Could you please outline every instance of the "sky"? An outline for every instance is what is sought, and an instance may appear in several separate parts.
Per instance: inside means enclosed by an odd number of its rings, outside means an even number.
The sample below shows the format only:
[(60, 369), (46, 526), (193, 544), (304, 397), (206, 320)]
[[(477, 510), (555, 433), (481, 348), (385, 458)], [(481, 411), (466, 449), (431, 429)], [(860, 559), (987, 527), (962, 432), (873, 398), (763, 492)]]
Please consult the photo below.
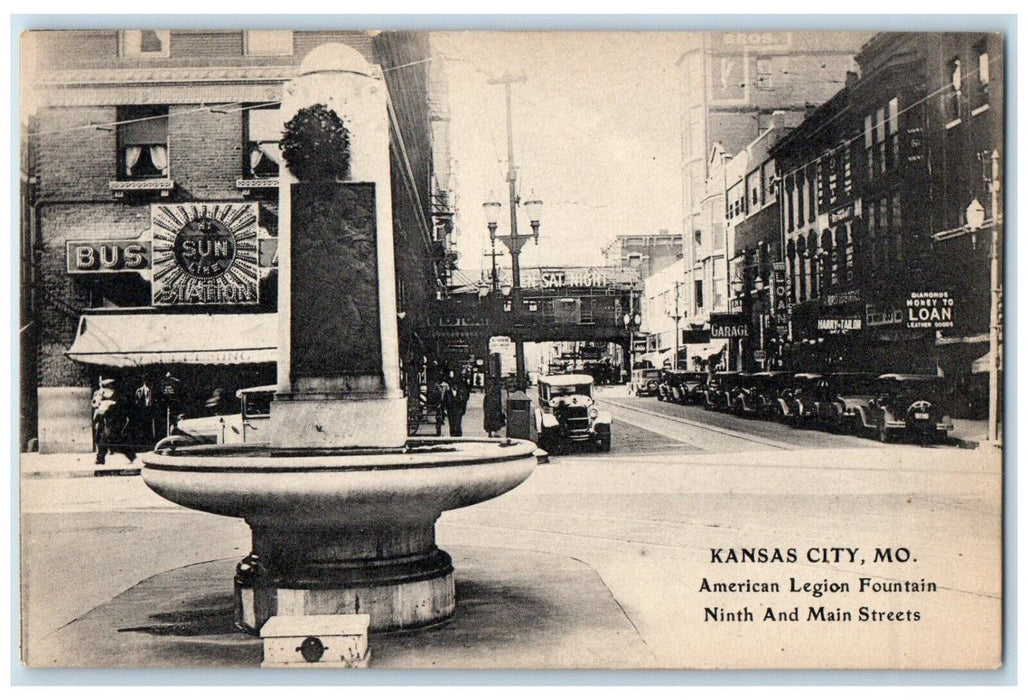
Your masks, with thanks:
[[(512, 86), (513, 140), (521, 200), (543, 200), (539, 243), (524, 246), (521, 266), (603, 264), (601, 249), (619, 233), (656, 233), (661, 229), (679, 232), (681, 215), (679, 96), (676, 90), (677, 60), (689, 43), (689, 35), (678, 33), (514, 32), (455, 32), (432, 34), (433, 51), (444, 63), (450, 94), (452, 156), (454, 161), (459, 261), (461, 269), (487, 268), (488, 231), (481, 203), (492, 200), (504, 203), (497, 234), (509, 233), (505, 88), (488, 82), (507, 73), (526, 77)], [(531, 233), (527, 217), (519, 210), (519, 234)], [(499, 264), (509, 266), (509, 256)]]

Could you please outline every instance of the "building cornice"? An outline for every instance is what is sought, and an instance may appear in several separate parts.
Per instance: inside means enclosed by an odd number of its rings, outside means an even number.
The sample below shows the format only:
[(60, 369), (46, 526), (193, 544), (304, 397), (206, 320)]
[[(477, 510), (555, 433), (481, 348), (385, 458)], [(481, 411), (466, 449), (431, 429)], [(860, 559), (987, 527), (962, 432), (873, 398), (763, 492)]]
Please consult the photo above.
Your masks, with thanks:
[(39, 73), (32, 82), (38, 88), (53, 88), (151, 86), (193, 84), (223, 84), (282, 83), (294, 77), (298, 68), (294, 66), (209, 66), (205, 67), (163, 67), (101, 68), (49, 71)]

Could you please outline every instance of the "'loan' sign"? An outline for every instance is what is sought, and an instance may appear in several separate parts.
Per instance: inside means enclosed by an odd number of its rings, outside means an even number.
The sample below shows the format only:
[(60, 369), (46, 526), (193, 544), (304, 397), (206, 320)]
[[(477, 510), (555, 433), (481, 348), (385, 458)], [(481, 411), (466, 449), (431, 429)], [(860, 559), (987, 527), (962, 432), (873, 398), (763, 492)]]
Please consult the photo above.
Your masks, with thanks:
[(939, 329), (952, 328), (954, 324), (954, 301), (949, 292), (941, 291), (937, 292), (911, 292), (906, 302), (906, 327), (913, 329)]

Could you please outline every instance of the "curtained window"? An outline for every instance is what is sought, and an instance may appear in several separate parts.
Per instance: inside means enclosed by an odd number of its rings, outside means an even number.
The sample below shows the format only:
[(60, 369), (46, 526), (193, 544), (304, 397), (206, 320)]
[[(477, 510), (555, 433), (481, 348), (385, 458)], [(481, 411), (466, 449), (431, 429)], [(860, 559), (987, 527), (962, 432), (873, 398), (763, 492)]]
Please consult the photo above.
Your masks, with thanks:
[(246, 176), (256, 178), (272, 178), (278, 176), (281, 159), (281, 153), (279, 145), (283, 129), (283, 122), (278, 108), (262, 108), (246, 110), (247, 140), (246, 145), (247, 161), (245, 165)]
[(122, 179), (134, 179), (165, 178), (169, 177), (168, 126), (168, 108), (164, 106), (134, 106), (119, 108), (117, 133), (119, 158), (118, 169), (118, 177)]

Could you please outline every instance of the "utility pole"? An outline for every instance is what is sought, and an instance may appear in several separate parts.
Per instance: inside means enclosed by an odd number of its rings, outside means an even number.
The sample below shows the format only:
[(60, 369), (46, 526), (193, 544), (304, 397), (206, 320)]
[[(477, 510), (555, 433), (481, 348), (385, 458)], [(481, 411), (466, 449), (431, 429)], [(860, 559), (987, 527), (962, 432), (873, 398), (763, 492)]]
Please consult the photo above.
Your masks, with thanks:
[(679, 370), (679, 354), (680, 334), (679, 325), (681, 317), (679, 305), (679, 288), (682, 282), (676, 280), (675, 285), (675, 332), (674, 357), (672, 366), (674, 370)]
[[(516, 213), (518, 201), (516, 189), (516, 173), (513, 142), (512, 101), (511, 84), (524, 82), (528, 79), (523, 75), (514, 76), (507, 72), (502, 77), (488, 80), (491, 85), (503, 84), (505, 91), (508, 152), (508, 168), (507, 179), (509, 186), (510, 212), (510, 232), (508, 245), (511, 253), (512, 275), (512, 307), (516, 322), (521, 310), (520, 301), (520, 290), (521, 284), (519, 259), (521, 247), (527, 239), (520, 238), (518, 234)], [(526, 376), (525, 369), (524, 343), (522, 339), (515, 337), (516, 376), (519, 388), (524, 388), (523, 384)]]
[(992, 444), (997, 444), (999, 436), (999, 343), (1000, 321), (999, 308), (1002, 301), (1002, 284), (1000, 276), (999, 255), (999, 236), (1001, 216), (1000, 211), (1000, 172), (998, 150), (993, 150), (991, 157), (991, 203), (992, 225), (990, 259), (990, 287), (991, 293), (990, 310), (989, 357), (989, 394), (988, 439)]

